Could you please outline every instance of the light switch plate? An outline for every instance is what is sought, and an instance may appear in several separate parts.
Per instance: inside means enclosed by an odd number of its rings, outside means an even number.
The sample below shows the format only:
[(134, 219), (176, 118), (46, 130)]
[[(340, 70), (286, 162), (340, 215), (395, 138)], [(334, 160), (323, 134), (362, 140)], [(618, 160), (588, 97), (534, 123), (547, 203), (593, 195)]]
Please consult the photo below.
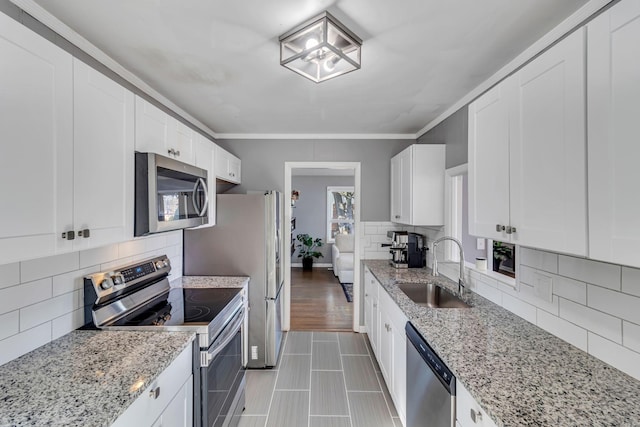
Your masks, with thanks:
[(477, 238), (476, 247), (477, 250), (485, 250), (486, 246), (486, 239), (482, 238)]

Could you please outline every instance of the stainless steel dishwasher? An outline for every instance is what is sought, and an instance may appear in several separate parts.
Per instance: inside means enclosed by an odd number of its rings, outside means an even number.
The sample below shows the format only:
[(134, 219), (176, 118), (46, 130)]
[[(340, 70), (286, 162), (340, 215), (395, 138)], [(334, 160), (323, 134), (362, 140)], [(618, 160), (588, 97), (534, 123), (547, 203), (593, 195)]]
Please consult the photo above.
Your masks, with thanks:
[(407, 322), (405, 329), (407, 337), (406, 347), (407, 372), (407, 395), (406, 399), (407, 421), (407, 427), (450, 427), (455, 426), (456, 407), (455, 378), (451, 372), (410, 322)]

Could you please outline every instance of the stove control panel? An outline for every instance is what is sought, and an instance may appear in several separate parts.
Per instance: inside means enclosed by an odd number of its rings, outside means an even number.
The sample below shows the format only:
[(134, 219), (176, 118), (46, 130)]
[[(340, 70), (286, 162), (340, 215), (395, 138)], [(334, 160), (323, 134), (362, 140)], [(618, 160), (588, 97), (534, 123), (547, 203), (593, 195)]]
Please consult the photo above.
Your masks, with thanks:
[(98, 305), (126, 294), (129, 287), (143, 283), (151, 282), (162, 278), (168, 275), (171, 270), (170, 261), (166, 255), (156, 257), (145, 260), (110, 271), (103, 272), (90, 275), (84, 278), (85, 286), (85, 305), (90, 304), (94, 304)]

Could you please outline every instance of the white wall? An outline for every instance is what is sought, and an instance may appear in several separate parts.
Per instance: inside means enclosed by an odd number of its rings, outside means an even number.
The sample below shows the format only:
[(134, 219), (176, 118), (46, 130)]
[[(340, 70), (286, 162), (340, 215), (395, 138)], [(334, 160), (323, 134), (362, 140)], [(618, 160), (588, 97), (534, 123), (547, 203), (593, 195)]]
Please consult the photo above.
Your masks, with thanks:
[(104, 247), (9, 264), (0, 265), (0, 365), (1, 365), (64, 335), (84, 324), (84, 305), (83, 276), (93, 273), (106, 270), (150, 257), (165, 254), (170, 258), (172, 265), (171, 279), (182, 276), (182, 230), (137, 239)]

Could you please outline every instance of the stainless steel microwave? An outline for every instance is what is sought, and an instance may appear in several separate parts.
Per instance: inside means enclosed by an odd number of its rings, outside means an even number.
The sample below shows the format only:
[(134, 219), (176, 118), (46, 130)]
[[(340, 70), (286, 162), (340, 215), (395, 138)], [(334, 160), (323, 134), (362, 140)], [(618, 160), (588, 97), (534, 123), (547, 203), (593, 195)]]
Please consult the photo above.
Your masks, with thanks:
[(143, 153), (135, 152), (135, 212), (134, 235), (139, 236), (155, 233), (199, 226), (208, 223), (208, 192), (207, 171), (185, 163), (153, 153)]

